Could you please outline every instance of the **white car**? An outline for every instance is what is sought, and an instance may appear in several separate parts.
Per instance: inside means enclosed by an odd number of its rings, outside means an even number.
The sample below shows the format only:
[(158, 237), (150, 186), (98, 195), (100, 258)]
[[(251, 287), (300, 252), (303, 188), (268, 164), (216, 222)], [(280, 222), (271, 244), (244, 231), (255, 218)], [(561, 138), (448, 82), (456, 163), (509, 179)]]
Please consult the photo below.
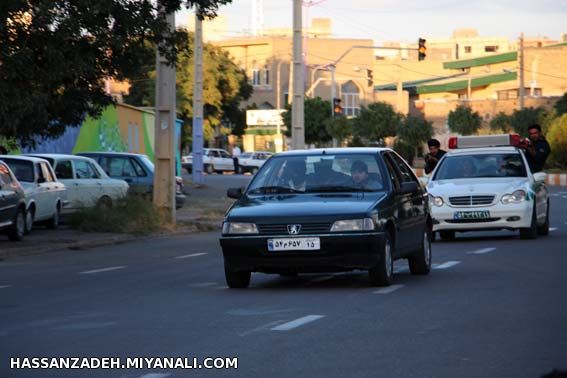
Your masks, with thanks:
[[(215, 173), (213, 172), (221, 173), (225, 171), (234, 171), (234, 162), (232, 157), (225, 149), (205, 148), (203, 151), (203, 165), (204, 171), (210, 174)], [(182, 167), (190, 173), (192, 172), (193, 153), (189, 154), (189, 155), (182, 157)]]
[(482, 230), (496, 230), (500, 229), (519, 230), (521, 238), (535, 238), (538, 234), (547, 235), (549, 231), (549, 205), (548, 192), (545, 182), (546, 174), (541, 172), (533, 174), (530, 170), (524, 152), (518, 147), (520, 140), (519, 135), (488, 135), (490, 136), (456, 137), (449, 139), (450, 151), (441, 159), (432, 173), (427, 185), (434, 232), (438, 232), (443, 240), (453, 240), (456, 232)]
[(255, 152), (246, 152), (241, 154), (239, 158), (239, 164), (240, 172), (243, 173), (249, 172), (255, 174), (259, 169), (273, 154), (272, 152), (262, 151), (257, 151)]
[(72, 213), (84, 208), (88, 208), (96, 206), (103, 206), (110, 207), (114, 203), (127, 195), (128, 189), (128, 185), (124, 180), (111, 179), (97, 163), (93, 159), (86, 157), (73, 155), (55, 154), (34, 154), (33, 156), (47, 160), (52, 166), (58, 179), (63, 183), (67, 189), (67, 205), (63, 209), (63, 214)]

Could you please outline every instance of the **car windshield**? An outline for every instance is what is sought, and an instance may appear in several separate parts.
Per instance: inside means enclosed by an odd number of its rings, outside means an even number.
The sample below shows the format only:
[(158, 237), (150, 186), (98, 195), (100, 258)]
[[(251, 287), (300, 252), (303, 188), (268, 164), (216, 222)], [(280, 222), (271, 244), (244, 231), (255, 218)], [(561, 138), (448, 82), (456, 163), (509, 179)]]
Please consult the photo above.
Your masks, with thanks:
[(499, 154), (477, 154), (465, 155), (447, 156), (441, 161), (433, 180), (465, 179), (470, 178), (516, 177), (527, 177), (526, 169), (521, 156), (519, 153), (501, 153)]
[(14, 159), (3, 159), (4, 161), (10, 168), (16, 177), (20, 182), (35, 182), (34, 175), (34, 167), (32, 162)]
[(323, 154), (319, 155), (297, 156), (276, 156), (265, 163), (248, 188), (247, 194), (252, 195), (298, 193), (351, 192), (356, 191), (373, 192), (383, 190), (385, 186), (383, 176), (375, 155), (369, 154)]

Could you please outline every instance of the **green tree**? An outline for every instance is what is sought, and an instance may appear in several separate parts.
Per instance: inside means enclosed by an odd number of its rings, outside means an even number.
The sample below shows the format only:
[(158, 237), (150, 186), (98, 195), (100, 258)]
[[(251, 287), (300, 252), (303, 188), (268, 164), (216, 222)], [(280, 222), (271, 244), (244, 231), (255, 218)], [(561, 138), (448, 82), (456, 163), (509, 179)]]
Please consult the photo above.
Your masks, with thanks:
[(567, 168), (567, 114), (564, 114), (553, 121), (546, 136), (551, 148), (550, 163), (561, 168)]
[(503, 112), (499, 112), (496, 116), (491, 119), (490, 123), (490, 127), (491, 131), (495, 132), (499, 132), (508, 133), (512, 130), (511, 117)]
[[(331, 103), (318, 97), (314, 98), (306, 98), (304, 104), (304, 117), (305, 139), (306, 144), (313, 144), (317, 146), (322, 146), (331, 141), (332, 137), (329, 133), (326, 126), (328, 121), (331, 117)], [(283, 121), (286, 128), (285, 134), (290, 138), (292, 134), (291, 120), (292, 106), (286, 106), (287, 111), (283, 115)]]
[(341, 146), (344, 141), (349, 139), (352, 135), (353, 129), (352, 124), (352, 120), (344, 116), (336, 116), (332, 118), (329, 118), (326, 122), (326, 127), (327, 131), (331, 137), (338, 141)]
[(527, 137), (528, 133), (528, 127), (534, 124), (541, 124), (545, 118), (546, 114), (546, 110), (540, 107), (537, 108), (530, 107), (520, 110), (514, 110), (514, 111), (511, 117), (511, 124), (514, 131), (522, 136)]
[[(188, 46), (182, 44), (178, 32), (168, 32), (166, 20), (157, 10), (155, 1), (151, 0), (37, 0), (33, 1), (14, 0), (0, 2), (0, 135), (18, 138), (23, 146), (32, 143), (35, 136), (55, 137), (63, 133), (68, 125), (80, 125), (86, 114), (96, 117), (112, 100), (104, 91), (104, 79), (111, 78), (118, 80), (125, 79), (151, 56), (155, 56), (155, 50), (149, 46), (148, 42), (159, 45), (170, 62), (175, 61), (176, 56), (189, 55)], [(201, 18), (215, 16), (219, 5), (227, 4), (232, 0), (162, 0), (166, 11), (178, 11), (184, 3), (188, 8), (199, 4)]]
[(449, 112), (448, 118), (448, 122), (449, 128), (452, 132), (462, 135), (471, 135), (477, 133), (481, 126), (482, 120), (478, 112), (473, 112), (471, 108), (465, 105), (460, 105), (454, 110)]
[(563, 94), (563, 95), (554, 106), (554, 108), (556, 111), (558, 116), (560, 116), (566, 113), (567, 113), (567, 92)]
[(396, 135), (402, 119), (402, 115), (396, 112), (391, 105), (383, 102), (370, 103), (367, 107), (362, 106), (359, 115), (353, 119), (353, 123), (354, 135), (367, 143), (382, 142), (384, 138)]
[(421, 117), (409, 116), (404, 118), (397, 133), (400, 142), (403, 142), (412, 147), (414, 156), (418, 153), (417, 149), (421, 149), (421, 145), (431, 138), (433, 134), (433, 128), (432, 123)]

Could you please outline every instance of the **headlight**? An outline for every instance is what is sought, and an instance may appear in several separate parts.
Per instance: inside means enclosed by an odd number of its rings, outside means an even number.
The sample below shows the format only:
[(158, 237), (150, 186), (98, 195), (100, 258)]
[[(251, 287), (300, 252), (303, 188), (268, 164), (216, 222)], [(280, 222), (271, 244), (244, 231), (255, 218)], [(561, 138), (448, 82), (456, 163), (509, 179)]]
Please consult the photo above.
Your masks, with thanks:
[(258, 234), (257, 226), (253, 223), (235, 222), (223, 222), (222, 233), (225, 234)]
[(444, 202), (442, 197), (434, 196), (430, 194), (429, 195), (429, 199), (432, 204), (438, 207), (439, 207), (443, 206)]
[(520, 203), (525, 200), (526, 196), (526, 192), (523, 190), (517, 190), (511, 194), (506, 194), (502, 197), (501, 202), (504, 204), (509, 204), (516, 203), (514, 204)]
[(375, 226), (374, 221), (370, 218), (365, 218), (361, 219), (342, 220), (334, 222), (330, 232), (360, 231), (370, 231), (374, 230)]

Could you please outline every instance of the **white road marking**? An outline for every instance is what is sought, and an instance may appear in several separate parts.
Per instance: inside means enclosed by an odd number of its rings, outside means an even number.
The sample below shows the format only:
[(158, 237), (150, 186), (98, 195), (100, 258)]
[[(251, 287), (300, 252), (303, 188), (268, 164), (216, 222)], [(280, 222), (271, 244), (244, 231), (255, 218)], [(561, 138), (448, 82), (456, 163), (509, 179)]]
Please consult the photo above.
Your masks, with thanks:
[(164, 378), (169, 376), (172, 374), (168, 374), (152, 373), (148, 373), (150, 374), (146, 374), (138, 378)]
[(327, 276), (317, 277), (309, 281), (309, 282), (313, 283), (317, 283), (326, 281), (335, 278), (335, 276), (331, 275), (329, 276)]
[(271, 322), (267, 324), (260, 326), (249, 331), (245, 331), (245, 332), (239, 334), (239, 336), (246, 336), (250, 334), (264, 330), (270, 327), (272, 327), (282, 323), (283, 322), (282, 320), (278, 320), (278, 321)]
[(4, 289), (7, 288), (12, 287), (12, 285), (2, 285), (1, 287), (0, 285), (0, 289)]
[(192, 287), (206, 287), (213, 286), (219, 284), (216, 282), (202, 282), (204, 283), (200, 283), (189, 285)]
[(97, 273), (110, 271), (122, 269), (127, 268), (124, 266), (116, 266), (112, 267), (104, 268), (92, 270), (80, 272), (79, 274), (93, 274)]
[(460, 261), (449, 261), (439, 265), (437, 265), (433, 268), (435, 269), (447, 269), (452, 267), (460, 263)]
[(549, 228), (550, 233), (551, 232), (556, 231), (559, 229), (555, 227), (553, 227)]
[(177, 259), (183, 259), (187, 258), (200, 256), (208, 254), (206, 253), (194, 253), (192, 254), (185, 255), (174, 257)]
[(285, 323), (282, 324), (275, 327), (271, 328), (272, 331), (288, 331), (299, 327), (306, 324), (320, 319), (324, 317), (323, 315), (309, 315), (302, 317), (292, 321)]
[(404, 285), (398, 284), (396, 285), (392, 285), (388, 287), (383, 288), (372, 292), (374, 293), (372, 294), (388, 294), (393, 292), (404, 287)]
[(473, 251), (467, 252), (467, 254), (484, 254), (492, 252), (496, 250), (496, 248), (492, 248), (488, 247), (490, 248), (485, 248)]

